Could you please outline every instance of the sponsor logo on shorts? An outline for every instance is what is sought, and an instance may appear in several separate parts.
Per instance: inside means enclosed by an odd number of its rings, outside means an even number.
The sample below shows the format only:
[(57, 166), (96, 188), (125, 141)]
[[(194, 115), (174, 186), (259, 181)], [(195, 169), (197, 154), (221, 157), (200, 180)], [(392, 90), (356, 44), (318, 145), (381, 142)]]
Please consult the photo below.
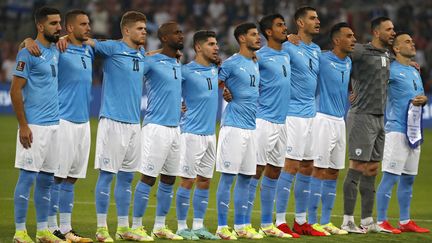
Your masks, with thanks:
[(287, 147), (287, 151), (288, 153), (292, 152), (292, 147), (290, 146)]
[(225, 168), (229, 168), (231, 164), (232, 163), (228, 161), (224, 161), (223, 164), (223, 165)]
[(33, 163), (33, 159), (31, 158), (26, 158), (25, 161), (27, 164), (32, 164)]
[(147, 167), (146, 167), (148, 171), (153, 171), (154, 169), (154, 165), (152, 164), (148, 164)]
[(390, 169), (395, 169), (396, 167), (396, 162), (391, 162), (389, 166)]
[(317, 161), (321, 162), (323, 158), (322, 156), (318, 156), (317, 159)]
[(355, 153), (358, 157), (359, 156), (362, 154), (362, 149), (358, 148), (356, 150), (355, 148)]
[(182, 170), (185, 172), (189, 172), (190, 168), (190, 167), (186, 165), (182, 167)]

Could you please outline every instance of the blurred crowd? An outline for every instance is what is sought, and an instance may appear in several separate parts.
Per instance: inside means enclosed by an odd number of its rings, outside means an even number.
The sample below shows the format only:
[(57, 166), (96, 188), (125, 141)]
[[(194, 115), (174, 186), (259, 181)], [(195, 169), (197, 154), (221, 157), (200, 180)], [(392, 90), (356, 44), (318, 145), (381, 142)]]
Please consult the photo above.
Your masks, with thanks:
[[(396, 29), (410, 32), (415, 40), (417, 51), (416, 61), (420, 64), (425, 88), (428, 92), (432, 92), (432, 27), (432, 1), (416, 0), (309, 0), (120, 0), (65, 0), (61, 1), (51, 0), (0, 0), (0, 57), (1, 71), (0, 82), (9, 82), (12, 76), (18, 45), (24, 38), (37, 36), (32, 17), (34, 9), (44, 5), (49, 5), (57, 8), (64, 12), (76, 8), (84, 9), (89, 13), (92, 23), (92, 32), (94, 38), (108, 38), (119, 39), (121, 35), (119, 24), (121, 16), (126, 10), (139, 10), (146, 14), (148, 21), (148, 36), (145, 50), (153, 50), (159, 48), (159, 42), (156, 35), (157, 28), (160, 24), (172, 20), (177, 21), (183, 28), (185, 35), (185, 45), (183, 61), (187, 62), (193, 58), (192, 39), (194, 31), (202, 29), (211, 29), (217, 32), (222, 60), (237, 50), (237, 44), (233, 36), (233, 29), (237, 24), (247, 21), (256, 21), (266, 14), (278, 12), (284, 16), (290, 33), (296, 33), (292, 19), (296, 8), (303, 5), (309, 5), (317, 9), (321, 23), (321, 33), (314, 41), (324, 49), (330, 49), (329, 43), (328, 32), (333, 24), (343, 21), (348, 22), (353, 28), (358, 42), (365, 43), (370, 40), (370, 20), (376, 16), (389, 16), (394, 22)], [(94, 84), (100, 84), (102, 77), (100, 62), (96, 62), (94, 77)]]

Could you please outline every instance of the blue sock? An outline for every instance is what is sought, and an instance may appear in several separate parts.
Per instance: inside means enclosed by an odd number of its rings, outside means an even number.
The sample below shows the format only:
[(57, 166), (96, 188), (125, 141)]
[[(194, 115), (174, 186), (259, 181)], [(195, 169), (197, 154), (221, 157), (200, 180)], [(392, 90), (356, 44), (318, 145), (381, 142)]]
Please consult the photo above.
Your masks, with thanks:
[(40, 171), (37, 176), (36, 178), (36, 182), (34, 192), (34, 202), (36, 210), (36, 216), (37, 222), (47, 222), (48, 220), (48, 213), (50, 205), (50, 191), (51, 187), (54, 182), (54, 174), (52, 173), (48, 173)]
[(133, 217), (143, 217), (144, 214), (148, 204), (149, 196), (151, 190), (151, 186), (141, 181), (138, 181), (135, 190), (134, 200)]
[(322, 208), (321, 225), (324, 225), (330, 223), (330, 219), (332, 210), (333, 209), (336, 196), (336, 188), (337, 184), (336, 180), (323, 180), (322, 195), (321, 199), (322, 201)]
[(387, 212), (392, 192), (392, 189), (399, 179), (399, 175), (394, 174), (386, 172), (383, 172), (383, 175), (380, 183), (378, 187), (376, 195), (377, 205), (377, 221), (383, 221), (387, 220)]
[(307, 176), (297, 172), (296, 177), (296, 182), (294, 187), (295, 199), (295, 208), (296, 206), (295, 212), (298, 213), (305, 213), (308, 207), (308, 203), (310, 195), (310, 184), (311, 176)]
[(248, 199), (249, 187), (251, 179), (251, 176), (247, 175), (239, 174), (238, 173), (236, 183), (234, 189), (234, 225), (242, 225), (247, 223), (246, 221), (246, 217), (248, 206)]
[(173, 185), (166, 184), (160, 181), (158, 186), (157, 195), (157, 201), (156, 216), (165, 216), (168, 214), (171, 204), (173, 193)]
[(96, 210), (97, 214), (107, 214), (109, 206), (110, 197), (111, 185), (112, 180), (114, 176), (114, 173), (109, 172), (101, 170), (100, 171), (99, 176), (97, 181), (96, 183), (95, 194)]
[(131, 190), (131, 185), (133, 178), (134, 174), (133, 172), (129, 172), (119, 171), (117, 174), (116, 182), (114, 190), (114, 194), (116, 203), (117, 215), (120, 216), (128, 216), (129, 214), (129, 209), (131, 201), (131, 197), (132, 193)]
[(227, 223), (228, 219), (228, 214), (230, 199), (230, 191), (235, 175), (236, 174), (221, 173), (221, 174), (216, 194), (218, 221), (218, 226), (225, 226), (229, 223)]
[(60, 213), (72, 213), (73, 206), (74, 200), (74, 185), (75, 184), (64, 181), (65, 182), (62, 182), (60, 187), (60, 191), (59, 196), (60, 194), (59, 209)]
[(248, 207), (247, 210), (245, 220), (245, 224), (251, 224), (251, 216), (253, 208), (254, 202), (256, 195), (257, 183), (258, 185), (259, 180), (255, 178), (252, 177), (250, 180), (248, 197), (247, 206)]
[(310, 195), (308, 209), (308, 223), (310, 224), (314, 224), (318, 222), (317, 217), (317, 210), (319, 206), (319, 204), (321, 200), (322, 194), (323, 180), (320, 179), (315, 177), (311, 177), (310, 182), (310, 186), (311, 190)]
[(59, 209), (59, 199), (60, 187), (61, 183), (53, 183), (52, 187), (51, 185), (50, 196), (50, 203), (49, 212), (49, 216), (56, 216)]
[(272, 217), (274, 205), (275, 196), (276, 192), (276, 188), (278, 180), (276, 179), (272, 179), (266, 176), (264, 176), (261, 182), (261, 224), (270, 224), (273, 222)]
[(400, 211), (400, 221), (409, 220), (410, 218), (410, 206), (412, 198), (413, 186), (415, 176), (413, 175), (402, 174), (400, 177), (397, 194), (398, 192), (398, 199)]
[(193, 199), (194, 218), (203, 219), (207, 209), (208, 203), (209, 194), (209, 190), (207, 189), (201, 189), (195, 188)]
[(290, 195), (291, 187), (293, 181), (295, 177), (295, 175), (282, 171), (278, 179), (276, 189), (276, 213), (283, 213), (287, 212), (287, 208)]
[(187, 189), (183, 187), (179, 186), (176, 195), (176, 207), (177, 219), (180, 220), (186, 220), (188, 212), (190, 201), (190, 189)]
[(21, 169), (19, 172), (19, 177), (15, 188), (14, 197), (14, 209), (15, 223), (25, 223), (28, 209), (28, 204), (30, 193), (31, 188), (36, 178), (38, 173), (24, 170)]

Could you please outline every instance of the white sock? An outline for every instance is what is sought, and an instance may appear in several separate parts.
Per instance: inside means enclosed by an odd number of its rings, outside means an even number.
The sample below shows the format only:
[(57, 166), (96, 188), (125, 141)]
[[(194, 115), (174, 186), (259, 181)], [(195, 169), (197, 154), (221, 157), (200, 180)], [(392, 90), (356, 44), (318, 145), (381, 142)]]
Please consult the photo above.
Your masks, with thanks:
[(344, 215), (343, 218), (343, 225), (347, 225), (348, 223), (348, 222), (352, 221), (350, 222), (354, 222), (354, 216), (348, 215)]
[(272, 225), (273, 224), (270, 223), (266, 224), (261, 224), (261, 228), (266, 228)]
[(48, 228), (48, 222), (44, 221), (46, 222), (37, 222), (37, 231), (47, 230)]
[(244, 228), (245, 226), (245, 224), (240, 224), (242, 225), (234, 225), (234, 228), (236, 231)]
[(26, 224), (24, 223), (15, 223), (16, 231), (26, 230)]
[(203, 221), (203, 219), (201, 218), (194, 218), (193, 220), (193, 224), (192, 228), (193, 230), (197, 230), (203, 228), (204, 228)]
[(70, 232), (72, 230), (71, 223), (71, 213), (60, 213), (59, 217), (60, 225), (60, 230), (62, 234), (64, 234)]
[(278, 226), (282, 224), (286, 223), (286, 213), (276, 213), (276, 226)]
[(218, 224), (217, 231), (220, 231), (222, 228), (227, 227), (229, 226), (225, 225), (219, 226)]
[(178, 230), (181, 230), (188, 229), (188, 227), (186, 221), (187, 220), (178, 220)]
[(368, 217), (364, 219), (361, 219), (361, 225), (369, 225), (373, 223), (374, 222), (372, 217)]
[(307, 222), (306, 217), (306, 212), (302, 213), (295, 213), (295, 221), (300, 225), (302, 225)]
[(400, 221), (400, 224), (403, 225), (409, 223), (410, 219), (406, 220), (404, 220)]
[(165, 227), (165, 221), (166, 217), (164, 216), (156, 216), (155, 219), (154, 230), (157, 230)]
[(52, 232), (59, 229), (57, 222), (57, 215), (53, 215), (55, 216), (48, 216), (48, 227), (51, 232)]
[(137, 228), (142, 227), (142, 217), (133, 217), (132, 225), (132, 229), (136, 229)]
[(129, 227), (129, 225), (128, 216), (118, 216), (118, 222), (117, 226), (120, 227)]
[(107, 214), (97, 214), (97, 227), (107, 227)]

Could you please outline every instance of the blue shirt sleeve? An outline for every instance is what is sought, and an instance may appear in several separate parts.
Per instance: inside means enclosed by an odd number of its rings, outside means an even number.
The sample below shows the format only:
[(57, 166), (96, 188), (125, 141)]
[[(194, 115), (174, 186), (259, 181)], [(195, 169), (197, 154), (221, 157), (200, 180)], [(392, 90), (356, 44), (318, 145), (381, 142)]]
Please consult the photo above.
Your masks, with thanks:
[(30, 71), (31, 64), (30, 57), (31, 59), (30, 54), (27, 49), (23, 49), (19, 52), (18, 52), (16, 60), (16, 67), (13, 73), (13, 75), (24, 78), (24, 79), (28, 79), (28, 78)]
[(114, 51), (115, 53), (115, 49), (116, 45), (115, 44), (116, 42), (112, 40), (104, 41), (96, 41), (95, 39), (95, 46), (94, 48), (96, 53), (105, 57), (113, 55)]
[(223, 81), (224, 82), (229, 78), (230, 70), (229, 66), (225, 63), (223, 64), (222, 65), (219, 70), (219, 74), (218, 76), (219, 80)]

